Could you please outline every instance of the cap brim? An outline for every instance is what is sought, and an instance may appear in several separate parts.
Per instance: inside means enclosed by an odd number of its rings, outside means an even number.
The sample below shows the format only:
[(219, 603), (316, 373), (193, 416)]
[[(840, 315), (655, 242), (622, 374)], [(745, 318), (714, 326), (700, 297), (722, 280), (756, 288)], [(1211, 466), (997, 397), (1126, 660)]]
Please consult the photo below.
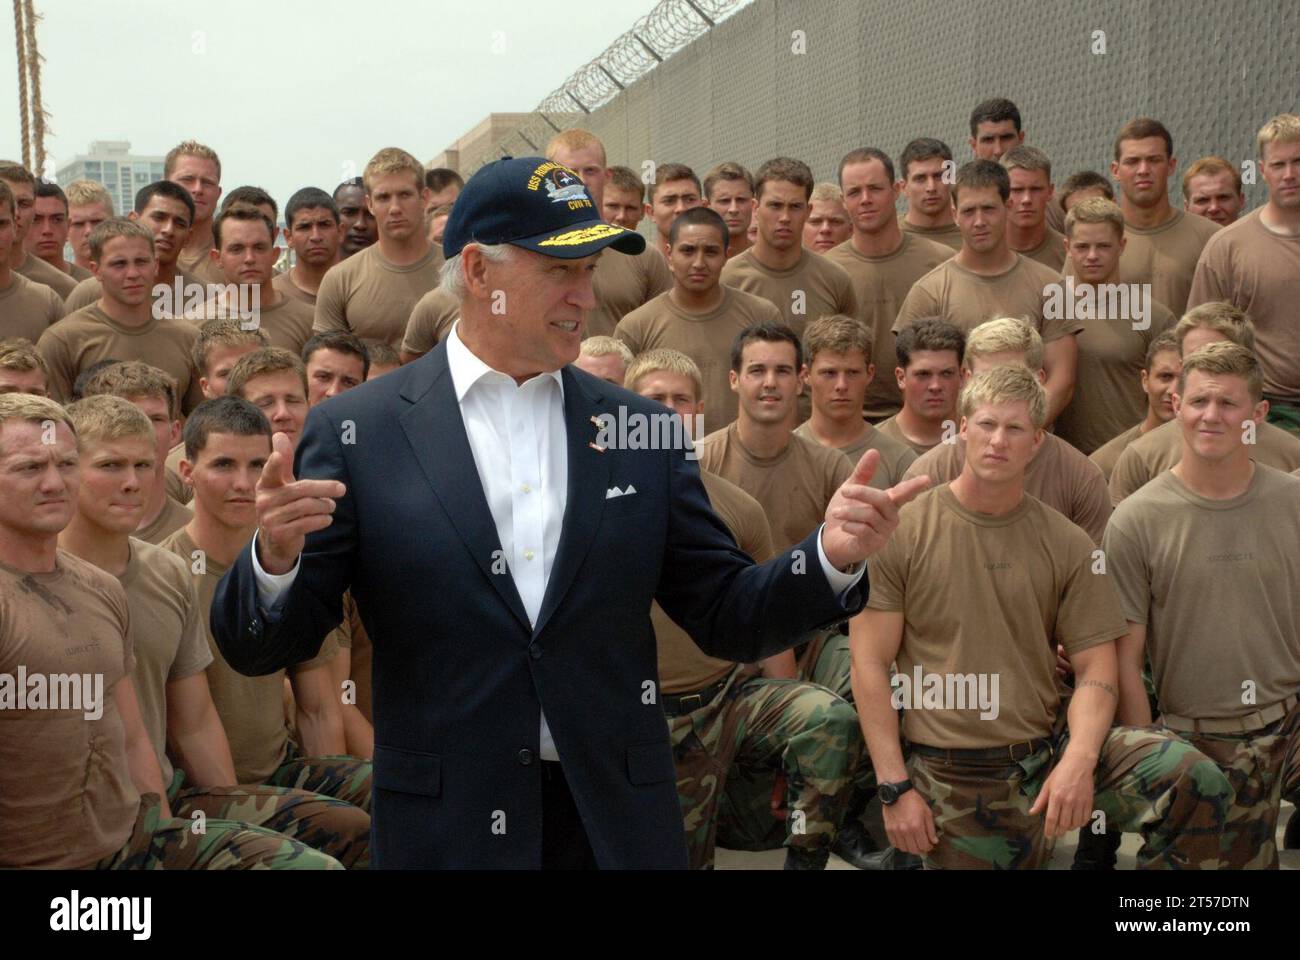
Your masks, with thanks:
[(642, 253), (646, 247), (646, 239), (638, 232), (600, 221), (594, 221), (586, 224), (570, 225), (562, 229), (530, 237), (508, 241), (513, 245), (522, 247), (544, 255), (564, 259), (577, 259), (592, 255), (610, 246), (621, 253), (633, 255)]

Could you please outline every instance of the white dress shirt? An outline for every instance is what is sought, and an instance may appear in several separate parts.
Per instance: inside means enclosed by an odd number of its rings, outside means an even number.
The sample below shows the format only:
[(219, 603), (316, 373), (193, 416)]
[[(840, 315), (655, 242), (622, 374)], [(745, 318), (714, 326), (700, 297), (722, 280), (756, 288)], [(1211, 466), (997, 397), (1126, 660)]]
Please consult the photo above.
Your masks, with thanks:
[[(558, 549), (568, 492), (567, 437), (563, 408), (563, 386), (560, 371), (537, 375), (521, 385), (511, 377), (491, 368), (468, 349), (459, 336), (457, 319), (447, 338), (447, 362), (474, 461), (512, 578), (529, 619), (535, 626)], [(255, 548), (251, 555), (262, 609), (273, 610), (298, 573), (299, 564), (283, 576), (268, 574), (261, 568)], [(838, 596), (858, 582), (864, 570), (848, 575), (833, 568), (827, 559), (818, 537), (819, 562)], [(544, 760), (559, 760), (544, 714), (540, 722), (540, 757)]]

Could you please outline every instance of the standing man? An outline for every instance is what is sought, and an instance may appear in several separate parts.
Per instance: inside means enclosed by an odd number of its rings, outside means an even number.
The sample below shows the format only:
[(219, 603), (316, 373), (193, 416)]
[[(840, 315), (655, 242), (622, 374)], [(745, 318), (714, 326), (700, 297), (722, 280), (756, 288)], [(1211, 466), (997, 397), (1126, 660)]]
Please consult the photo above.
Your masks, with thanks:
[(1111, 173), (1121, 189), (1120, 205), (1124, 213), (1127, 243), (1121, 262), (1121, 277), (1124, 282), (1150, 284), (1152, 297), (1178, 315), (1186, 309), (1197, 262), (1209, 239), (1220, 228), (1209, 220), (1174, 208), (1169, 202), (1168, 181), (1177, 168), (1170, 132), (1158, 120), (1139, 118), (1124, 124), (1116, 138)]
[(1189, 166), (1182, 179), (1182, 188), (1185, 210), (1208, 219), (1222, 227), (1226, 227), (1236, 221), (1242, 213), (1246, 204), (1239, 169), (1219, 156), (1207, 156), (1199, 159)]
[(274, 278), (273, 285), (281, 294), (300, 301), (314, 309), (319, 288), (325, 273), (338, 261), (342, 233), (338, 208), (328, 194), (318, 188), (306, 187), (294, 193), (286, 206), (284, 236), (296, 259), (294, 265)]
[(374, 215), (379, 241), (331, 269), (320, 283), (313, 332), (346, 331), (362, 338), (382, 339), (395, 348), (400, 346), (412, 308), (423, 295), (438, 285), (438, 272), (442, 262), (442, 252), (429, 242), (423, 223), (423, 212), (428, 190), (424, 183), (424, 169), (418, 160), (404, 150), (389, 147), (380, 151), (368, 162), (363, 176), (367, 209)]
[(377, 239), (376, 219), (366, 205), (364, 181), (362, 177), (355, 177), (339, 184), (334, 191), (333, 199), (339, 211), (341, 232), (340, 257), (346, 259), (375, 243)]
[(164, 178), (182, 186), (191, 196), (195, 209), (191, 232), (177, 260), (177, 270), (203, 284), (223, 282), (221, 271), (210, 255), (214, 242), (212, 227), (221, 193), (221, 164), (216, 152), (207, 146), (192, 140), (187, 140), (173, 148), (166, 156), (164, 163)]
[(752, 174), (739, 163), (724, 161), (713, 168), (705, 175), (703, 186), (707, 205), (722, 217), (729, 231), (728, 254), (729, 260), (747, 251), (751, 245), (748, 234), (754, 211), (754, 184)]
[(77, 281), (29, 252), (25, 244), (35, 216), (35, 195), (37, 180), (25, 167), (12, 162), (0, 161), (0, 180), (12, 193), (15, 235), (8, 262), (11, 269), (35, 282), (44, 284), (54, 290), (61, 299), (66, 297), (76, 285)]
[(914, 232), (900, 230), (896, 202), (906, 180), (895, 181), (894, 165), (888, 154), (874, 147), (853, 150), (840, 161), (839, 180), (852, 226), (851, 238), (828, 253), (826, 258), (842, 267), (849, 275), (861, 318), (871, 335), (871, 358), (881, 375), (869, 378), (862, 412), (875, 423), (898, 413), (903, 400), (891, 371), (896, 367), (893, 327), (902, 304), (914, 282), (954, 254), (952, 248)]
[(689, 209), (675, 220), (669, 234), (669, 266), (675, 280), (672, 288), (626, 316), (614, 332), (637, 356), (649, 349), (674, 349), (688, 356), (699, 370), (702, 382), (697, 401), (708, 433), (726, 426), (737, 417), (738, 399), (730, 384), (732, 342), (740, 332), (753, 323), (780, 323), (780, 312), (765, 299), (721, 284), (721, 274), (727, 261), (730, 232), (724, 220), (714, 210), (702, 207)]
[(848, 275), (842, 268), (804, 247), (801, 241), (815, 182), (810, 169), (802, 161), (780, 157), (765, 162), (756, 175), (756, 219), (759, 226), (758, 238), (751, 249), (728, 262), (722, 273), (722, 283), (769, 300), (781, 313), (782, 320), (800, 336), (810, 319), (833, 314), (857, 315), (857, 304)]
[(901, 230), (947, 245), (954, 251), (960, 250), (962, 243), (962, 232), (955, 222), (950, 186), (955, 180), (956, 168), (951, 150), (944, 142), (930, 138), (919, 138), (908, 142), (900, 156), (901, 186), (907, 200), (907, 210)]
[[(597, 305), (586, 320), (587, 336), (611, 336), (622, 318), (667, 290), (673, 283), (664, 256), (654, 249), (648, 249), (637, 255), (603, 258), (598, 262), (593, 282)], [(588, 131), (572, 128), (558, 133), (547, 146), (547, 159), (575, 171), (598, 209), (602, 211), (608, 173), (604, 144)]]
[(1024, 143), (1025, 134), (1021, 126), (1021, 115), (1013, 101), (1002, 98), (993, 98), (982, 102), (975, 107), (970, 118), (970, 139), (969, 144), (976, 159), (1000, 161), (1009, 150)]
[[(768, 565), (752, 566), (711, 511), (695, 467), (682, 450), (633, 450), (601, 439), (596, 414), (617, 420), (619, 406), (648, 417), (665, 409), (568, 367), (579, 351), (584, 314), (595, 305), (589, 278), (596, 256), (640, 252), (643, 238), (603, 222), (586, 191), (568, 191), (577, 175), (534, 157), (498, 160), (479, 169), (458, 200), (446, 233), (444, 281), (462, 300), (460, 320), (431, 356), (312, 409), (293, 473), (289, 445), (280, 437), (257, 490), (259, 534), (239, 555), (217, 594), (211, 621), (226, 659), (249, 674), (266, 673), (314, 654), (341, 614), (341, 594), (350, 587), (374, 645), (375, 758), (374, 857), (375, 866), (685, 867), (686, 851), (663, 712), (655, 697), (657, 661), (648, 615), (653, 598), (714, 656), (750, 662), (778, 653), (808, 631), (840, 621), (862, 603), (856, 564), (886, 540), (901, 507), (923, 483), (882, 492), (866, 488), (876, 461), (869, 452), (830, 507), (826, 526)], [(342, 444), (342, 421), (355, 425), (356, 444)], [(544, 184), (570, 192), (556, 204)], [(607, 575), (620, 570), (620, 589), (611, 592)], [(499, 291), (509, 305), (504, 315), (493, 310)], [(414, 518), (407, 506), (412, 498), (426, 505)], [(464, 644), (467, 625), (484, 643)]]
[(1300, 436), (1300, 325), (1296, 319), (1297, 279), (1300, 275), (1300, 114), (1280, 114), (1264, 125), (1257, 136), (1261, 173), (1269, 189), (1269, 200), (1264, 206), (1217, 233), (1208, 241), (1197, 265), (1188, 302), (1190, 308), (1212, 300), (1226, 301), (1249, 315), (1256, 327), (1256, 346), (1264, 374), (1264, 394), (1269, 403), (1269, 421)]
[(917, 318), (940, 316), (967, 333), (986, 320), (998, 317), (1022, 317), (1028, 319), (1044, 339), (1050, 424), (1070, 402), (1074, 390), (1078, 347), (1074, 335), (1082, 329), (1082, 323), (1048, 316), (1046, 308), (1051, 287), (1059, 284), (1060, 273), (1015, 253), (1008, 245), (1006, 224), (1010, 206), (1010, 179), (1004, 167), (989, 160), (975, 160), (959, 169), (953, 191), (953, 209), (963, 236), (962, 249), (953, 257), (916, 282), (904, 302), (894, 326), (895, 334)]
[(89, 270), (63, 260), (63, 250), (68, 240), (69, 226), (69, 207), (67, 198), (63, 191), (56, 183), (38, 180), (35, 191), (34, 213), (32, 226), (29, 230), (26, 243), (28, 251), (55, 268), (78, 281), (84, 280), (91, 275)]
[(4, 180), (0, 180), (0, 339), (22, 338), (35, 343), (50, 325), (54, 324), (63, 315), (63, 299), (50, 287), (30, 280), (10, 266), (10, 251), (16, 244), (15, 198)]
[(1174, 329), (1177, 319), (1166, 306), (1145, 295), (1144, 289), (1118, 287), (1123, 252), (1126, 244), (1123, 215), (1119, 207), (1108, 200), (1090, 199), (1074, 205), (1065, 220), (1070, 269), (1074, 279), (1061, 289), (1075, 301), (1075, 317), (1082, 322), (1083, 330), (1076, 335), (1078, 354), (1075, 395), (1056, 421), (1056, 432), (1086, 456), (1141, 418), (1147, 405), (1147, 396), (1138, 389), (1141, 371), (1151, 342), (1162, 333)]
[(1046, 211), (1053, 198), (1050, 159), (1040, 149), (1018, 144), (1006, 151), (999, 162), (1007, 170), (1011, 186), (1010, 211), (1007, 221), (1008, 245), (1013, 251), (1058, 271), (1063, 267), (1065, 256), (1064, 236), (1046, 222)]

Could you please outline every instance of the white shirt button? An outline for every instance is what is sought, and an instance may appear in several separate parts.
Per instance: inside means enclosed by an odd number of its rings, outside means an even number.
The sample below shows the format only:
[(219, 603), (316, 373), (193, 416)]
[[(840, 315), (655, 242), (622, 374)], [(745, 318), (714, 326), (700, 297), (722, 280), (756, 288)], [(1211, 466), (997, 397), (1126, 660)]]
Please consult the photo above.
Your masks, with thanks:
[(526, 550), (522, 553), (525, 559), (531, 561), (535, 556), (534, 550)]
[(532, 487), (526, 483), (521, 486), (521, 492), (527, 494), (532, 492)]

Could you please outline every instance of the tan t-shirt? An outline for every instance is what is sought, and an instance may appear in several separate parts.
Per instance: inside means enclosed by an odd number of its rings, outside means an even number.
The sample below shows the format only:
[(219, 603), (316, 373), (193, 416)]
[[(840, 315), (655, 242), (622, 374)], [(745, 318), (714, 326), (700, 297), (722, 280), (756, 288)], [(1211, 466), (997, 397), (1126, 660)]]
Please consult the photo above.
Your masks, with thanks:
[(1119, 458), (1132, 442), (1142, 435), (1141, 429), (1142, 421), (1108, 441), (1092, 453), (1088, 458), (1100, 469), (1108, 484)]
[(953, 248), (916, 233), (903, 232), (901, 245), (892, 253), (882, 257), (868, 257), (855, 250), (851, 238), (831, 250), (824, 256), (848, 272), (859, 310), (858, 315), (872, 330), (875, 376), (868, 386), (864, 402), (864, 415), (874, 420), (894, 415), (902, 408), (902, 398), (893, 372), (897, 364), (893, 328), (904, 300), (916, 281), (953, 255)]
[(1030, 250), (1018, 251), (1022, 256), (1035, 261), (1059, 273), (1063, 268), (1066, 257), (1065, 252), (1065, 239), (1063, 235), (1049, 225), (1045, 225), (1045, 232), (1043, 240), (1036, 246)]
[(23, 263), (14, 269), (18, 273), (37, 283), (43, 284), (51, 288), (61, 299), (67, 297), (77, 285), (78, 281), (42, 260), (29, 252)]
[[(67, 316), (98, 301), (102, 295), (102, 286), (99, 280), (91, 276), (89, 278), (79, 281), (74, 289), (64, 300), (63, 315)], [(184, 285), (196, 282), (183, 274), (178, 273), (171, 283), (161, 284), (168, 298), (167, 307), (162, 312), (168, 315), (171, 311), (171, 305), (175, 297), (175, 283), (177, 277), (182, 283), (182, 295), (184, 295)], [(160, 284), (155, 284), (156, 291)]]
[[(719, 680), (735, 666), (734, 662), (710, 656), (701, 651), (690, 636), (670, 618), (657, 603), (652, 604), (651, 617), (658, 646), (658, 664), (661, 689), (664, 694), (677, 694), (697, 691)], [(761, 504), (734, 484), (713, 473), (701, 471), (701, 479), (714, 511), (728, 528), (739, 547), (757, 563), (765, 563), (775, 555), (770, 531)]]
[(183, 251), (178, 255), (176, 263), (177, 270), (196, 282), (203, 284), (225, 284), (225, 279), (220, 267), (211, 260), (209, 247), (197, 255), (190, 255)]
[(876, 429), (895, 441), (909, 448), (914, 454), (918, 458), (924, 455), (932, 449), (934, 445), (926, 445), (912, 441), (902, 430), (898, 423), (898, 414), (876, 424)]
[(1126, 245), (1120, 260), (1120, 281), (1130, 283), (1151, 283), (1153, 299), (1180, 315), (1185, 311), (1197, 262), (1209, 238), (1220, 228), (1214, 221), (1176, 209), (1172, 218), (1161, 226), (1146, 231), (1127, 224), (1125, 228)]
[(423, 295), (438, 286), (443, 258), (440, 247), (435, 245), (418, 262), (405, 266), (398, 266), (384, 259), (377, 243), (334, 266), (325, 275), (318, 293), (313, 330), (318, 333), (342, 329), (359, 337), (385, 341), (395, 349), (400, 347), (412, 310)]
[(84, 280), (94, 276), (91, 271), (73, 262), (68, 264), (67, 274), (79, 283)]
[(621, 320), (630, 313), (671, 288), (673, 280), (665, 258), (659, 250), (649, 244), (641, 254), (625, 255), (611, 249), (606, 250), (599, 259), (593, 279), (593, 290), (597, 303), (597, 307), (588, 313), (584, 336), (612, 335)]
[(179, 474), (179, 464), (186, 454), (183, 441), (169, 450), (165, 465), (165, 479), (167, 495), (178, 503), (187, 504), (193, 500), (193, 489), (185, 485)]
[[(249, 677), (235, 671), (225, 660), (210, 631), (208, 620), (216, 588), (228, 567), (201, 552), (183, 527), (166, 539), (160, 546), (182, 558), (192, 575), (199, 603), (200, 620), (213, 661), (206, 671), (214, 703), (227, 734), (239, 784), (263, 783), (284, 761), (290, 732), (284, 714), (284, 669), (265, 676)], [(323, 648), (320, 655), (308, 663), (315, 664), (335, 655), (337, 647)], [(201, 561), (206, 572), (195, 573), (195, 564)]]
[(130, 630), (136, 661), (133, 680), (144, 724), (159, 760), (164, 786), (171, 783), (174, 768), (167, 754), (167, 683), (193, 676), (205, 670), (213, 660), (200, 621), (200, 611), (192, 577), (187, 564), (169, 551), (132, 538), (130, 542), (131, 554), (127, 569), (118, 579), (125, 591), (130, 614)]
[[(1067, 442), (1046, 432), (1042, 446), (1026, 468), (1024, 486), (1026, 493), (1056, 510), (1080, 527), (1095, 543), (1100, 544), (1112, 507), (1104, 476), (1096, 465)], [(954, 443), (941, 443), (913, 463), (906, 471), (904, 479), (926, 474), (933, 485), (951, 482), (962, 472), (966, 444), (958, 437)]]
[(57, 293), (49, 287), (32, 281), (15, 271), (11, 271), (9, 287), (0, 291), (0, 339), (15, 337), (26, 339), (34, 343), (39, 340), (44, 331), (63, 316), (64, 306)]
[(161, 369), (175, 379), (186, 414), (202, 400), (197, 377), (193, 367), (191, 353), (199, 328), (186, 321), (152, 317), (140, 327), (125, 327), (113, 320), (94, 304), (61, 319), (40, 336), (37, 347), (50, 369), (50, 392), (60, 400), (69, 401), (77, 375), (98, 361), (110, 358), (120, 361), (139, 360)]
[(451, 294), (439, 286), (422, 296), (412, 309), (401, 346), (401, 352), (422, 355), (430, 351), (448, 335), (460, 311), (460, 302)]
[[(910, 445), (898, 441), (878, 428), (868, 424), (866, 434), (856, 443), (837, 448), (855, 467), (867, 450), (874, 449), (880, 452), (880, 460), (869, 486), (878, 489), (887, 489), (902, 480), (905, 472), (918, 457)], [(814, 443), (819, 443), (811, 427), (811, 421), (807, 421), (795, 429), (794, 434)]]
[(1257, 349), (1263, 372), (1265, 393), (1294, 403), (1300, 402), (1300, 323), (1296, 315), (1300, 291), (1300, 236), (1283, 236), (1268, 229), (1261, 221), (1258, 210), (1214, 234), (1204, 247), (1195, 272), (1188, 301), (1188, 308), (1213, 300), (1224, 300), (1247, 312), (1255, 326)]
[[(1238, 717), (1300, 693), (1300, 479), (1258, 464), (1247, 492), (1227, 500), (1210, 500), (1195, 494), (1171, 471), (1161, 475), (1117, 508), (1107, 532), (1104, 546), (1110, 578), (1119, 590), (1126, 619), (1149, 626), (1147, 643), (1160, 709), (1185, 718)], [(1243, 703), (1245, 691), (1254, 693), (1249, 703)]]
[(904, 302), (893, 328), (895, 334), (919, 320), (928, 317), (941, 317), (967, 333), (986, 321), (1000, 317), (1017, 317), (1031, 322), (1046, 344), (1083, 329), (1082, 322), (1063, 319), (1047, 319), (1045, 315), (1048, 297), (1043, 290), (1049, 285), (1060, 285), (1060, 273), (1017, 254), (1016, 263), (1004, 273), (988, 276), (975, 273), (951, 260), (945, 261), (916, 282)]
[[(1181, 423), (1176, 419), (1159, 426), (1132, 442), (1116, 462), (1109, 484), (1112, 501), (1117, 504), (1181, 460), (1183, 449)], [(1251, 460), (1287, 472), (1300, 468), (1300, 438), (1277, 426), (1264, 422), (1258, 426)]]
[[(53, 573), (28, 574), (0, 564), (0, 672), (8, 689), (0, 688), (0, 868), (84, 869), (120, 849), (130, 835), (139, 809), (139, 795), (129, 773), (124, 727), (114, 696), (115, 685), (130, 675), (134, 667), (127, 599), (115, 578), (60, 549)], [(83, 678), (80, 704), (52, 695), (49, 677), (75, 674)], [(44, 678), (44, 708), (35, 708), (36, 678)], [(24, 691), (24, 708), (19, 710), (18, 689)], [(81, 709), (48, 709), (56, 703)], [(59, 684), (65, 696), (77, 691)]]
[(372, 673), (373, 647), (360, 616), (359, 610), (350, 592), (346, 591), (343, 597), (343, 620), (326, 641), (327, 647), (332, 641), (338, 648), (350, 650), (350, 678), (355, 686), (355, 704), (367, 721), (373, 723)]
[(858, 305), (851, 280), (843, 267), (814, 252), (804, 249), (799, 262), (791, 269), (776, 271), (759, 263), (752, 248), (727, 262), (721, 274), (721, 282), (767, 300), (777, 308), (783, 320), (801, 337), (808, 323), (823, 316), (841, 314), (853, 317), (858, 316)]
[(306, 291), (296, 285), (290, 278), (290, 270), (276, 274), (272, 281), (272, 285), (283, 295), (305, 304), (312, 309), (313, 313), (317, 299), (317, 295)]
[[(1150, 343), (1161, 333), (1174, 327), (1177, 319), (1168, 308), (1156, 301), (1150, 304), (1150, 325), (1144, 329), (1134, 329), (1133, 324), (1143, 322), (1129, 317), (1096, 316), (1082, 319), (1083, 330), (1077, 335), (1078, 353), (1075, 390), (1072, 399), (1055, 422), (1054, 431), (1085, 454), (1090, 454), (1128, 425), (1144, 419), (1149, 401), (1141, 386), (1141, 375)], [(1103, 304), (1102, 311), (1110, 313)]]
[[(1055, 679), (1057, 643), (1071, 655), (1127, 634), (1116, 591), (1105, 575), (1093, 574), (1093, 544), (1085, 533), (1054, 510), (1028, 494), (1012, 512), (999, 516), (979, 515), (964, 508), (946, 484), (925, 492), (901, 510), (898, 528), (884, 548), (868, 558), (869, 609), (904, 613), (903, 637), (896, 661), (904, 696), (903, 736), (910, 742), (955, 749), (1001, 746), (1050, 735), (1061, 706), (1060, 688)], [(959, 675), (973, 675), (976, 687), (947, 702), (924, 699), (929, 675), (938, 675), (944, 688)], [(982, 680), (988, 708), (955, 709), (959, 703), (971, 704)]]
[(960, 229), (955, 222), (937, 227), (929, 227), (910, 224), (905, 220), (900, 220), (900, 227), (904, 232), (931, 240), (946, 245), (954, 252), (961, 249), (963, 241)]
[(750, 324), (757, 322), (783, 322), (779, 311), (766, 299), (723, 285), (723, 301), (708, 313), (690, 313), (673, 302), (670, 292), (664, 292), (624, 317), (613, 333), (636, 354), (655, 348), (675, 349), (689, 356), (701, 368), (703, 416), (707, 433), (719, 429), (734, 421), (738, 415), (738, 395), (730, 389), (731, 345), (738, 333)]
[(794, 435), (783, 452), (772, 458), (757, 458), (741, 444), (737, 422), (706, 436), (697, 446), (701, 469), (716, 473), (739, 487), (759, 502), (768, 520), (775, 550), (783, 552), (807, 537), (824, 522), (826, 510), (835, 492), (851, 475), (853, 466), (842, 453)]
[(165, 499), (164, 505), (158, 516), (148, 525), (135, 531), (132, 536), (148, 544), (159, 545), (174, 533), (187, 525), (194, 516), (191, 508), (168, 495)]
[[(315, 314), (314, 308), (299, 300), (282, 294), (278, 302), (268, 306), (263, 304), (257, 310), (254, 318), (256, 322), (255, 328), (260, 329), (266, 334), (271, 346), (287, 349), (297, 357), (312, 334)], [(238, 304), (233, 302), (227, 295), (221, 295), (204, 303), (198, 310), (186, 313), (185, 319), (200, 328), (207, 320), (234, 316), (238, 316)], [(250, 328), (255, 325), (249, 321)]]

